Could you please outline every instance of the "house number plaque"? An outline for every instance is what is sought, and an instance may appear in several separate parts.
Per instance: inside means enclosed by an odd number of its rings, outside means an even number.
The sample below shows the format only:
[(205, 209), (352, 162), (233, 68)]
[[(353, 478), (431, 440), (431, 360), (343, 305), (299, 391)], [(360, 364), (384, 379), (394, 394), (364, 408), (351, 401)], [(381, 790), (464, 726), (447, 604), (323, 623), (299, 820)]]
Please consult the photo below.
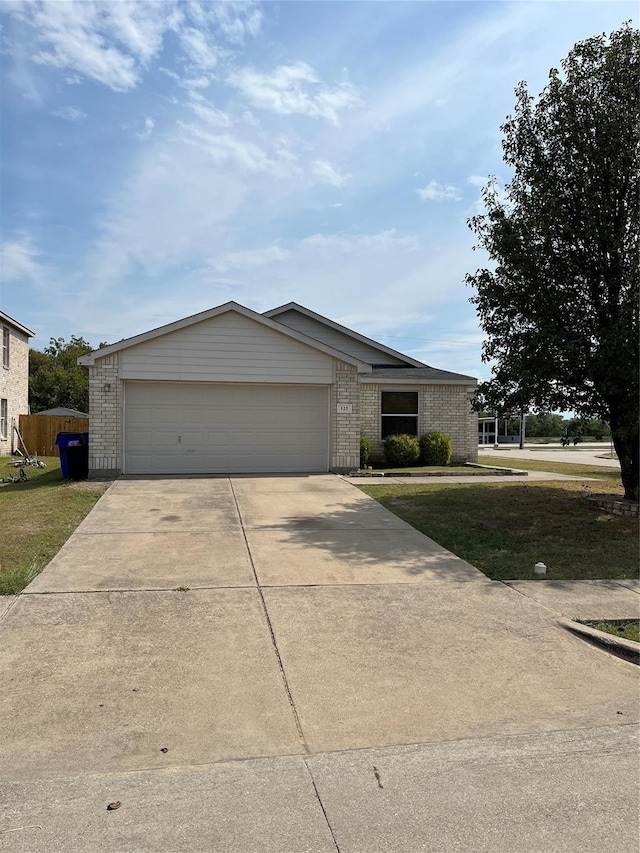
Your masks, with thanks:
[(337, 403), (337, 413), (342, 414), (352, 414), (352, 403)]

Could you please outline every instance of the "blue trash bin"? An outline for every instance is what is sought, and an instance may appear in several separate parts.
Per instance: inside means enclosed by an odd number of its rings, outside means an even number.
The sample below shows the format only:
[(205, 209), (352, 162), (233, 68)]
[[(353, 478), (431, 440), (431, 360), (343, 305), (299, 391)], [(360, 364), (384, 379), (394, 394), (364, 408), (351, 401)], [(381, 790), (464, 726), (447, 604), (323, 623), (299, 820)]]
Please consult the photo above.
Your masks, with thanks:
[(67, 448), (79, 447), (88, 445), (89, 433), (67, 432), (60, 432), (56, 437), (55, 443), (58, 449), (61, 465), (62, 475), (64, 479), (69, 479), (71, 475), (69, 468), (69, 462), (67, 456)]

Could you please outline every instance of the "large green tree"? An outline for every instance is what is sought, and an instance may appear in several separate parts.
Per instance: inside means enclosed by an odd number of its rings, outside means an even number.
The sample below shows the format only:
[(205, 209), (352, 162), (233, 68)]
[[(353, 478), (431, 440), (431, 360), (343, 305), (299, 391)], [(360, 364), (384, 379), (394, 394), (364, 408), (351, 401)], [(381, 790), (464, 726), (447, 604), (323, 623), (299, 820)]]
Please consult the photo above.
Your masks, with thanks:
[(31, 409), (33, 413), (60, 406), (87, 412), (89, 404), (89, 389), (87, 369), (77, 365), (77, 358), (93, 350), (91, 345), (81, 337), (72, 336), (68, 342), (63, 338), (51, 338), (49, 346), (42, 351), (30, 349), (29, 360), (29, 397)]
[(526, 83), (517, 86), (515, 110), (503, 126), (503, 158), (514, 176), (502, 192), (492, 179), (483, 192), (486, 212), (468, 221), (493, 263), (466, 277), (478, 293), (472, 299), (487, 337), (482, 360), (493, 363), (491, 380), (480, 385), (477, 406), (505, 412), (525, 408), (573, 411), (582, 418), (597, 417), (609, 422), (620, 463), (626, 498), (638, 500), (639, 462), (638, 395), (639, 331), (638, 326), (640, 218), (640, 31), (626, 24), (609, 36), (602, 35), (577, 43), (562, 64), (562, 70), (551, 69), (547, 85), (537, 99), (530, 96)]

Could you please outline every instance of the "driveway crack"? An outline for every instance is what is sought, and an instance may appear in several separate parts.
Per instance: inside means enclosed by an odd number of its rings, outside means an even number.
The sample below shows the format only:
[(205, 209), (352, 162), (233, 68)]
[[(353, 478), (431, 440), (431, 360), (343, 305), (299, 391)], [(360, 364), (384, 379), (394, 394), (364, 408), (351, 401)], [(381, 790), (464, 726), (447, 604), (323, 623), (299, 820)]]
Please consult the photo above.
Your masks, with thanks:
[(336, 852), (341, 853), (339, 845), (336, 836), (332, 827), (326, 810), (321, 798), (312, 772), (305, 758), (304, 762), (310, 777), (316, 798), (321, 809), (332, 839)]
[(282, 659), (271, 620), (257, 572), (237, 498), (232, 479), (228, 478), (241, 527), (252, 571), (255, 581), (263, 612), (269, 631), (273, 648), (275, 653), (284, 687), (293, 715), (300, 742), (306, 754), (312, 754), (303, 731), (299, 715), (295, 704)]

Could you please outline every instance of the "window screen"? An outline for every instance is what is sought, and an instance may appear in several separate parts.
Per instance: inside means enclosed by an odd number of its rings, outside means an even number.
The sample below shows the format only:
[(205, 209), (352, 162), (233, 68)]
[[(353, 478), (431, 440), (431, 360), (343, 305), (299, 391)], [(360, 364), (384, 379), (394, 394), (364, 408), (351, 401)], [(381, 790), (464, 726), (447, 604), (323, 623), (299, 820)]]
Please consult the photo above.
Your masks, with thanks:
[(383, 439), (391, 435), (400, 434), (418, 435), (418, 392), (400, 392), (394, 391), (392, 392), (382, 392), (381, 407), (381, 435)]

